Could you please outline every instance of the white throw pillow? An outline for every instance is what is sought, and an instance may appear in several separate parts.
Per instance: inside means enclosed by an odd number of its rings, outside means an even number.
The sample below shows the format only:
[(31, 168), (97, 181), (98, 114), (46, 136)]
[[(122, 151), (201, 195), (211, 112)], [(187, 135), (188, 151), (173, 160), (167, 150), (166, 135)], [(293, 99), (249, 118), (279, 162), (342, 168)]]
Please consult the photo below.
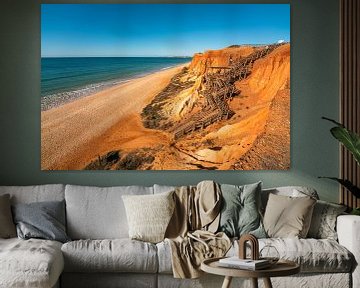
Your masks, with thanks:
[(161, 242), (164, 238), (165, 233), (173, 213), (175, 205), (175, 202), (173, 196), (174, 191), (152, 195), (126, 195), (122, 196), (126, 212), (129, 229), (129, 238), (154, 243)]

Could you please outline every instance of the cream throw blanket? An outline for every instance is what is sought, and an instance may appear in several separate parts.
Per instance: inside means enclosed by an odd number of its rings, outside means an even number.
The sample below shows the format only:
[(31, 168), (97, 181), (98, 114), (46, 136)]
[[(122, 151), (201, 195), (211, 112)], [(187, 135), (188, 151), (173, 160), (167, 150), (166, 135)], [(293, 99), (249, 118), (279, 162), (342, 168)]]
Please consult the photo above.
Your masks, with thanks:
[(173, 274), (175, 278), (196, 278), (201, 276), (202, 272), (200, 269), (201, 262), (205, 259), (224, 256), (231, 246), (231, 241), (223, 232), (215, 233), (218, 227), (221, 207), (221, 191), (219, 185), (212, 181), (202, 181), (195, 187), (182, 186), (176, 189), (174, 194), (175, 198), (175, 211), (165, 234), (166, 240), (170, 245), (172, 253), (172, 262)]

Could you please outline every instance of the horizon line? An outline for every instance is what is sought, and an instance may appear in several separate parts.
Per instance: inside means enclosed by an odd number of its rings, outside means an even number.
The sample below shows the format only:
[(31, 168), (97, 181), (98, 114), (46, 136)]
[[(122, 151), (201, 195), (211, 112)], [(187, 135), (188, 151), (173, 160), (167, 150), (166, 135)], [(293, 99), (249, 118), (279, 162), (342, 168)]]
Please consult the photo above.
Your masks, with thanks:
[(102, 55), (96, 56), (98, 55), (86, 56), (42, 56), (41, 54), (41, 58), (111, 58), (109, 57), (116, 58), (156, 58), (160, 57), (165, 58), (191, 58), (194, 56), (160, 56), (162, 55), (156, 56), (115, 56), (111, 55), (107, 56)]

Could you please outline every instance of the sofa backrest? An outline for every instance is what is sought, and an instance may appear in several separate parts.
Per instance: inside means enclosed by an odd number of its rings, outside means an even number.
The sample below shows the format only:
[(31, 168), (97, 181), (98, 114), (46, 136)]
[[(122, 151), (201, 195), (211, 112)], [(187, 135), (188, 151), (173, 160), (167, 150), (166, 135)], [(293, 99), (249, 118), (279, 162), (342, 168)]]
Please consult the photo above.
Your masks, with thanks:
[(122, 198), (123, 195), (136, 195), (153, 194), (153, 187), (133, 186), (105, 187), (80, 186), (74, 185), (66, 185), (65, 190), (66, 209), (67, 221), (67, 233), (71, 239), (105, 239), (128, 238), (128, 227), (125, 209)]
[(65, 195), (64, 190), (65, 192), (65, 185), (61, 184), (49, 184), (45, 185), (23, 186), (0, 186), (0, 195), (10, 194), (11, 198), (11, 204), (23, 203), (27, 203), (47, 201), (60, 201), (64, 200)]
[[(70, 185), (52, 184), (46, 185), (22, 186), (0, 186), (0, 195), (10, 194), (12, 204), (37, 202), (46, 201), (60, 201), (65, 199), (66, 203), (67, 231), (70, 238), (74, 239), (105, 239), (128, 238), (128, 227), (125, 208), (122, 199), (122, 195), (146, 195), (167, 192), (175, 189), (177, 187), (171, 186), (154, 185), (153, 187), (135, 186), (101, 187)], [(262, 208), (264, 212), (268, 199), (270, 193), (287, 196), (298, 197), (311, 196), (319, 200), (317, 192), (311, 188), (299, 186), (287, 186), (267, 189), (263, 189), (261, 196)]]
[(172, 186), (162, 185), (154, 184), (153, 186), (154, 194), (164, 193), (168, 192), (173, 191), (178, 187), (176, 186)]

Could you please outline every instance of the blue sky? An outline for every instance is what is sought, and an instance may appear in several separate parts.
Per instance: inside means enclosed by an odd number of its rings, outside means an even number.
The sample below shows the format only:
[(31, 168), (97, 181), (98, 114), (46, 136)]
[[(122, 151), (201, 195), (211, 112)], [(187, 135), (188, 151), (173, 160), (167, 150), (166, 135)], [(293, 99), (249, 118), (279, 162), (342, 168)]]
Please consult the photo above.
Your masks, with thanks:
[(191, 56), (195, 53), (211, 49), (218, 49), (235, 44), (256, 44), (271, 43), (281, 40), (290, 41), (290, 4), (285, 4), (41, 4), (41, 57), (70, 57), (111, 56)]

